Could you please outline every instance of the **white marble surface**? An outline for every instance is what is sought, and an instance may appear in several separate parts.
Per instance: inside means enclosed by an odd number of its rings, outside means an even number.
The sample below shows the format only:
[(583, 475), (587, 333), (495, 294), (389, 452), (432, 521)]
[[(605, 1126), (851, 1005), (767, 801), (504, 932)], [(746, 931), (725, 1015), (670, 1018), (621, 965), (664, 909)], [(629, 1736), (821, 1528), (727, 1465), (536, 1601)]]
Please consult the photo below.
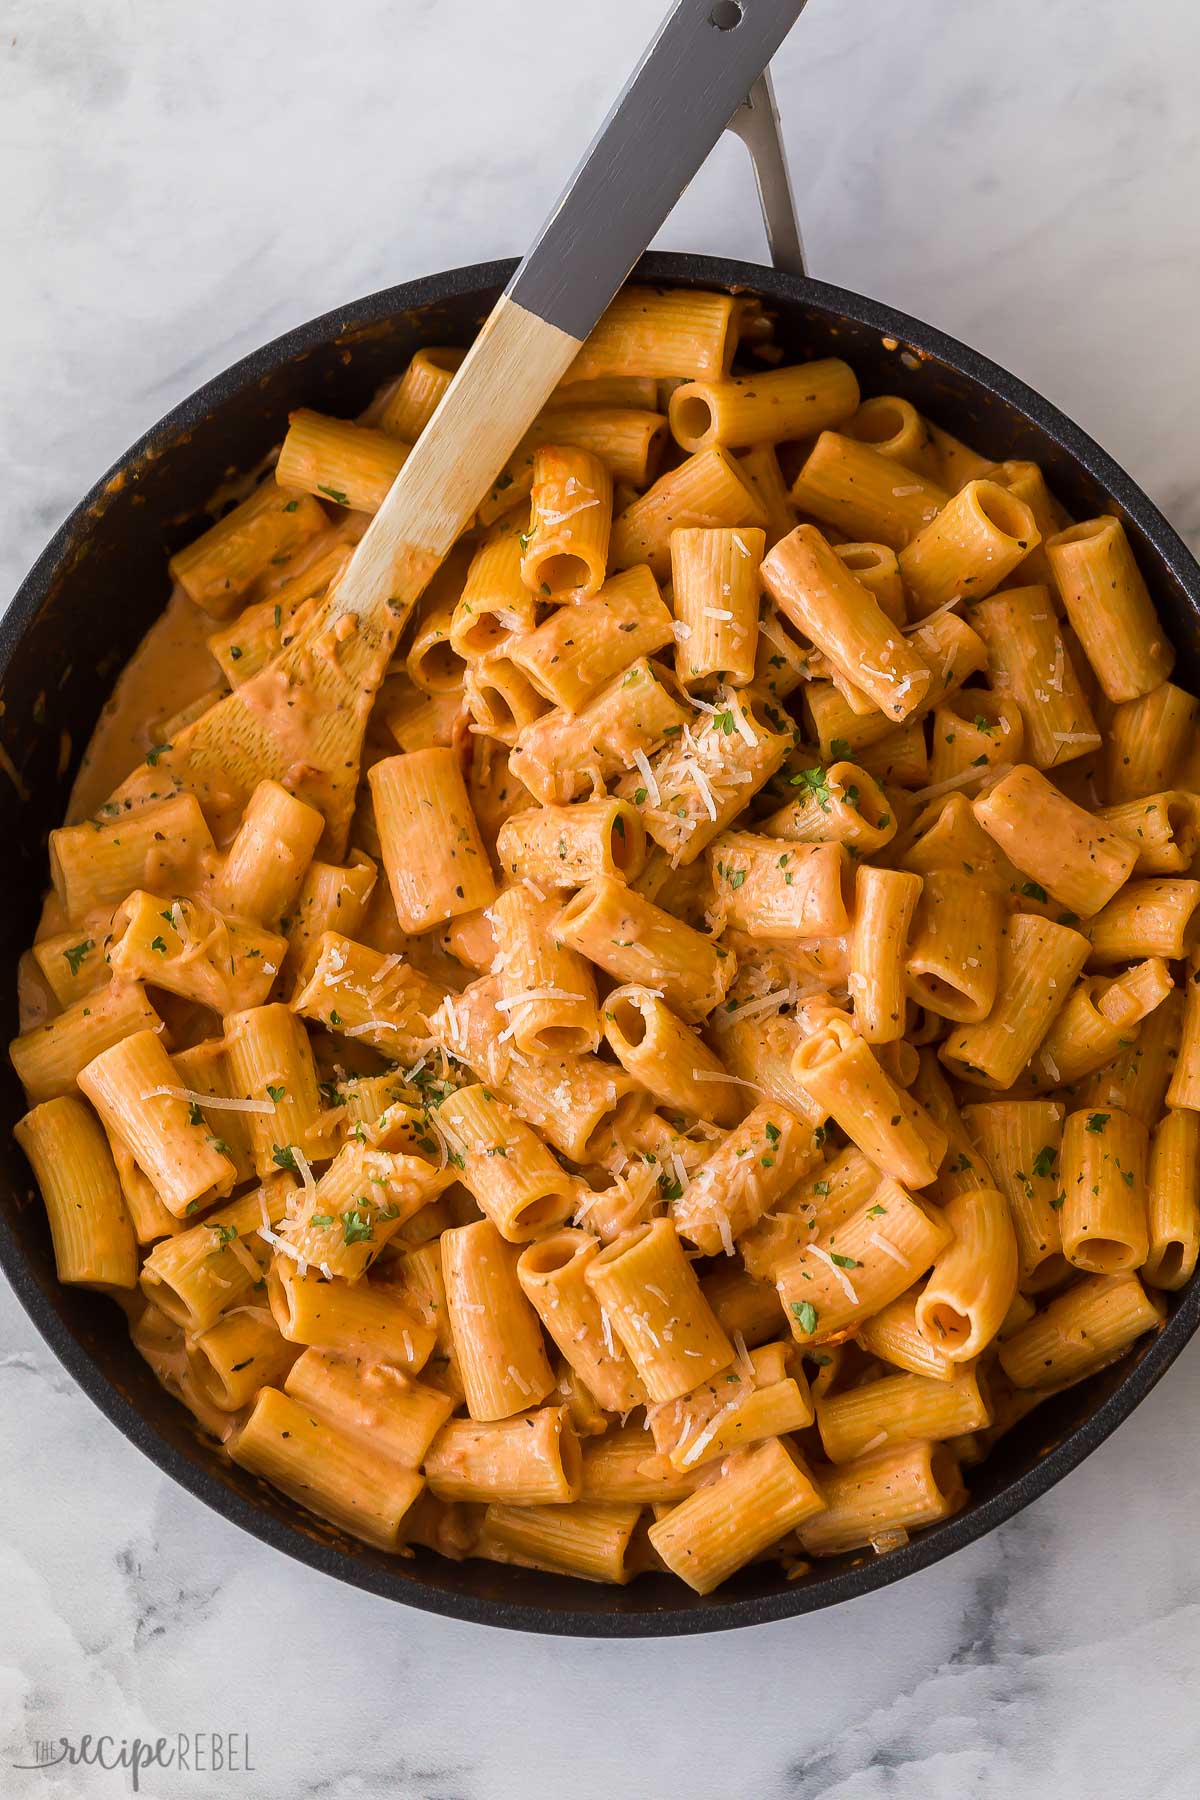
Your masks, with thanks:
[[(123, 1777), (14, 1772), (33, 1739), (88, 1730), (127, 1735), (207, 1729), (250, 1733), (253, 1775), (144, 1777), (155, 1800), (375, 1800), (684, 1800), (1017, 1800), (1186, 1800), (1200, 1792), (1200, 1591), (1194, 1522), (1200, 1479), (1200, 1346), (1191, 1351), (1115, 1439), (1023, 1518), (928, 1574), (828, 1615), (704, 1641), (604, 1644), (508, 1637), (403, 1611), (325, 1580), (249, 1541), (158, 1475), (75, 1391), (5, 1290), (0, 1293), (0, 1444), (5, 1502), (0, 1540), (0, 1792), (20, 1797), (122, 1794)], [(313, 313), (393, 280), (521, 248), (653, 25), (664, 0), (105, 0), (7, 0), (0, 16), (0, 594), (8, 594), (75, 497), (150, 421), (238, 354)], [(1194, 100), (1200, 17), (1190, 0), (1010, 0), (1002, 7), (933, 0), (813, 0), (776, 67), (813, 272), (897, 303), (977, 345), (1048, 393), (1124, 463), (1198, 544), (1200, 137)], [(724, 145), (661, 236), (668, 246), (760, 256), (760, 230), (740, 146)]]

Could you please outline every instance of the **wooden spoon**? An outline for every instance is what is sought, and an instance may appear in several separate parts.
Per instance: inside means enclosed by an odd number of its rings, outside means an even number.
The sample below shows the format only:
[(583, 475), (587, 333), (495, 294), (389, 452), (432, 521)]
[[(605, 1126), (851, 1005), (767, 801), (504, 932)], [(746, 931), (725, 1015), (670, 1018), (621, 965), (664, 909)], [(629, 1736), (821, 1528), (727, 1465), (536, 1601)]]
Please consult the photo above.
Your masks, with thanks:
[(188, 787), (215, 816), (238, 814), (258, 781), (272, 777), (320, 810), (327, 823), (319, 854), (336, 861), (344, 854), (357, 790), (363, 733), (374, 697), (413, 606), (574, 359), (582, 343), (800, 13), (805, 0), (677, 0), (471, 349), (337, 583), (315, 615), (275, 660), (183, 730), (152, 766), (137, 769), (112, 798), (134, 804)]

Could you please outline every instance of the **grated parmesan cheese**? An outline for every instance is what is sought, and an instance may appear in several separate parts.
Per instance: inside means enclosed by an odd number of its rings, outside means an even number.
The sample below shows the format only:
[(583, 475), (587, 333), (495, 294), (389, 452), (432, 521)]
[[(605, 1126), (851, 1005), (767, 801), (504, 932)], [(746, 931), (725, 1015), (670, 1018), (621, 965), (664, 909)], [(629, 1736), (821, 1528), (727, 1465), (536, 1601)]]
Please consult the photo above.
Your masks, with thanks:
[(633, 751), (634, 762), (641, 776), (651, 802), (654, 807), (661, 807), (661, 792), (653, 770), (644, 750), (638, 748)]
[(273, 1114), (276, 1110), (275, 1104), (269, 1100), (262, 1101), (209, 1095), (201, 1092), (170, 1085), (162, 1085), (146, 1091), (139, 1096), (142, 1101), (159, 1096), (170, 1097), (189, 1103), (199, 1105), (202, 1109), (227, 1110), (240, 1113)]
[(851, 1305), (858, 1306), (858, 1295), (846, 1272), (835, 1263), (831, 1254), (817, 1245), (808, 1244), (803, 1247), (805, 1253), (816, 1257), (826, 1265), (840, 1284)]

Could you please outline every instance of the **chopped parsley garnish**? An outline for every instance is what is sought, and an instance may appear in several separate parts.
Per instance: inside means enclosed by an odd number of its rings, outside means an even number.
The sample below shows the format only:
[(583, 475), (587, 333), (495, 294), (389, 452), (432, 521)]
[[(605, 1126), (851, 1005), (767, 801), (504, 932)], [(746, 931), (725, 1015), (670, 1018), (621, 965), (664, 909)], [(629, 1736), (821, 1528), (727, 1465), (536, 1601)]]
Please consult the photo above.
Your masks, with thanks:
[(837, 1253), (831, 1253), (831, 1261), (838, 1267), (842, 1269), (851, 1269), (861, 1267), (861, 1262), (857, 1259)]
[(370, 1241), (373, 1237), (373, 1220), (368, 1206), (365, 1202), (342, 1214), (344, 1243), (348, 1246), (360, 1242)]
[(161, 936), (155, 936), (151, 941), (150, 948), (160, 954), (165, 956), (167, 953), (167, 946), (164, 940)]
[(289, 1145), (272, 1145), (272, 1152), (273, 1161), (277, 1167), (298, 1173), (293, 1148)]
[(819, 1319), (819, 1314), (811, 1302), (791, 1302), (791, 1311), (801, 1331), (807, 1335), (811, 1335), (816, 1331)]
[(148, 752), (145, 759), (147, 764), (152, 767), (157, 766), (160, 757), (171, 750), (174, 746), (169, 742), (163, 742), (152, 747)]
[(1097, 1134), (1103, 1133), (1110, 1117), (1109, 1113), (1093, 1112), (1088, 1117), (1085, 1128), (1087, 1132)]
[(1048, 897), (1045, 888), (1038, 883), (1031, 880), (1024, 883), (1021, 890), (1023, 896), (1039, 902), (1045, 903)]
[(790, 778), (790, 784), (804, 788), (815, 798), (822, 811), (827, 812), (831, 811), (831, 802), (826, 771), (820, 767), (812, 767), (799, 772)]
[(286, 1086), (282, 1084), (277, 1084), (266, 1083), (266, 1092), (271, 1101), (277, 1104), (286, 1096)]
[(1054, 1167), (1055, 1153), (1053, 1146), (1045, 1145), (1037, 1152), (1032, 1165), (1033, 1174), (1038, 1177), (1045, 1178), (1052, 1176)]
[(319, 484), (317, 491), (326, 495), (339, 505), (345, 506), (349, 505), (348, 497), (344, 491)]
[(72, 976), (78, 975), (80, 967), (83, 961), (95, 946), (93, 939), (89, 938), (77, 944), (64, 950), (63, 954), (67, 962)]

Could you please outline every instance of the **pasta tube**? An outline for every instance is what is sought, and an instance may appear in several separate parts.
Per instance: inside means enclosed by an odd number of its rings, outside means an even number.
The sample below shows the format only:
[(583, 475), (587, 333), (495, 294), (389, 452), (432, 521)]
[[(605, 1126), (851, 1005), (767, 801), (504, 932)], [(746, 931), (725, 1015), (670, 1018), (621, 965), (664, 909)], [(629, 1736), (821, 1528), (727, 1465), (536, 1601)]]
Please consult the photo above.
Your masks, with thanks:
[(1190, 1110), (1170, 1110), (1156, 1128), (1151, 1142), (1148, 1181), (1148, 1253), (1142, 1273), (1144, 1281), (1157, 1288), (1176, 1291), (1185, 1285), (1194, 1271), (1200, 1246), (1200, 1114)]
[(481, 1503), (499, 1502), (520, 1505), (565, 1504), (579, 1499), (582, 1475), (582, 1455), (578, 1438), (568, 1422), (566, 1407), (546, 1407), (533, 1412), (492, 1420), (452, 1419), (444, 1425), (424, 1459), (424, 1471), (432, 1491), (442, 1499)]
[(535, 1132), (508, 1107), (481, 1085), (467, 1085), (448, 1095), (438, 1111), (439, 1129), (456, 1148), (455, 1164), (462, 1182), (508, 1243), (524, 1243), (561, 1222), (574, 1210), (578, 1184), (560, 1166)]
[(1085, 923), (1090, 944), (1089, 966), (1102, 968), (1140, 958), (1159, 957), (1178, 959), (1188, 954), (1194, 931), (1194, 917), (1200, 901), (1200, 880), (1155, 878), (1128, 881), (1109, 903)]
[(1065, 1194), (1059, 1168), (1063, 1106), (1050, 1100), (992, 1102), (966, 1107), (963, 1117), (1008, 1203), (1017, 1243), (1019, 1286), (1023, 1292), (1036, 1293), (1061, 1284), (1070, 1271), (1063, 1256), (1060, 1223)]
[(920, 704), (932, 681), (929, 667), (883, 612), (873, 594), (855, 579), (814, 526), (802, 525), (772, 549), (762, 564), (762, 581), (778, 605), (847, 678), (866, 693), (875, 706), (894, 720), (903, 720)]
[(252, 1405), (259, 1389), (282, 1383), (300, 1352), (280, 1335), (269, 1312), (264, 1318), (259, 1308), (247, 1308), (224, 1314), (202, 1334), (186, 1341), (188, 1360), (194, 1384), (213, 1407), (229, 1414)]
[(896, 811), (881, 786), (862, 766), (850, 761), (835, 761), (826, 770), (818, 766), (799, 771), (788, 778), (797, 796), (764, 820), (761, 829), (769, 836), (804, 842), (841, 842), (856, 856), (867, 857), (882, 849), (897, 833)]
[(381, 431), (301, 408), (289, 415), (289, 427), (274, 471), (279, 486), (291, 494), (308, 493), (355, 512), (374, 513), (380, 508), (412, 447)]
[(659, 579), (665, 579), (670, 569), (670, 544), (673, 531), (687, 527), (762, 528), (766, 526), (766, 510), (733, 457), (719, 445), (700, 451), (663, 475), (614, 519), (610, 545), (610, 566), (617, 571), (646, 562)]
[[(267, 1299), (280, 1334), (293, 1344), (317, 1348), (327, 1357), (360, 1359), (365, 1367), (405, 1369), (416, 1373), (429, 1362), (440, 1342), (433, 1326), (422, 1314), (412, 1294), (393, 1282), (373, 1278), (356, 1282), (320, 1277), (315, 1269), (301, 1272), (298, 1264), (285, 1254), (274, 1258), (267, 1282)], [(445, 1320), (444, 1290), (439, 1287), (442, 1316)]]
[(565, 445), (542, 444), (534, 453), (531, 518), (521, 563), (521, 578), (530, 591), (555, 601), (597, 594), (604, 581), (612, 516), (612, 478), (606, 465), (590, 452)]
[(542, 1237), (523, 1251), (517, 1263), (517, 1273), (523, 1293), (537, 1312), (543, 1326), (570, 1365), (600, 1405), (610, 1411), (624, 1413), (645, 1402), (645, 1390), (626, 1353), (606, 1329), (600, 1303), (586, 1279), (587, 1269), (600, 1251), (600, 1243), (586, 1231), (567, 1228)]
[(853, 370), (841, 359), (828, 358), (743, 377), (688, 382), (674, 390), (669, 403), (670, 426), (675, 439), (686, 452), (693, 453), (717, 444), (733, 447), (775, 443), (807, 437), (849, 419), (859, 404), (859, 389)]
[(88, 1286), (104, 1291), (136, 1289), (138, 1274), (137, 1246), (113, 1159), (104, 1135), (94, 1116), (76, 1097), (61, 1096), (35, 1107), (16, 1124), (13, 1134), (31, 1165), (40, 1190), (51, 1232), (57, 1277), (61, 1283)]
[(501, 992), (495, 1004), (506, 1016), (506, 1030), (521, 1053), (582, 1055), (596, 1050), (600, 1034), (595, 980), (590, 963), (555, 935), (560, 903), (557, 896), (538, 897), (524, 884), (503, 890), (490, 909)]
[(270, 1387), (262, 1389), (248, 1420), (227, 1444), (233, 1461), (276, 1486), (308, 1510), (380, 1549), (395, 1550), (399, 1547), (405, 1517), (424, 1486), (423, 1479), (328, 1419), (315, 1420), (307, 1406)]
[(283, 1385), (289, 1395), (331, 1419), (358, 1438), (366, 1439), (377, 1451), (408, 1468), (419, 1469), (432, 1442), (454, 1409), (451, 1397), (414, 1379), (402, 1369), (386, 1361), (371, 1361), (308, 1348), (292, 1363)]
[(938, 1054), (951, 1072), (968, 1081), (1002, 1089), (1010, 1088), (1037, 1050), (1065, 1002), (1089, 952), (1088, 940), (1072, 929), (1032, 914), (1014, 913), (1002, 933), (996, 999), (987, 1017), (979, 1023), (961, 1025), (946, 1039)]
[(684, 1255), (675, 1227), (669, 1220), (660, 1218), (623, 1235), (593, 1258), (586, 1270), (586, 1279), (652, 1401), (674, 1400), (729, 1366), (735, 1356), (733, 1348), (704, 1297), (698, 1279)]
[(442, 999), (442, 990), (398, 955), (388, 956), (331, 931), (324, 933), (307, 979), (290, 1001), (291, 1010), (304, 1019), (324, 1024), (350, 1041), (361, 1041), (396, 1061), (408, 1064), (417, 1060), (429, 1042), (431, 1019)]
[(792, 1063), (794, 1077), (881, 1171), (910, 1186), (921, 1187), (933, 1182), (947, 1147), (947, 1136), (926, 1111), (892, 1082), (865, 1041), (856, 1035), (849, 1019), (834, 1013), (797, 1048)]
[(743, 303), (730, 294), (630, 286), (618, 293), (584, 343), (566, 378), (571, 383), (625, 375), (663, 379), (680, 378), (690, 380), (721, 377), (729, 370), (738, 342)]
[(228, 1196), (236, 1180), (236, 1170), (220, 1139), (209, 1136), (199, 1107), (180, 1098), (181, 1078), (154, 1030), (140, 1030), (100, 1053), (79, 1072), (79, 1085), (107, 1128), (123, 1139), (171, 1213), (177, 1218), (196, 1212), (204, 1202)]
[(1004, 1372), (1017, 1388), (1057, 1388), (1080, 1380), (1129, 1347), (1137, 1338), (1162, 1325), (1166, 1305), (1157, 1295), (1148, 1295), (1135, 1272), (1086, 1276), (1055, 1299), (1030, 1322), (999, 1347), (999, 1360)]
[(697, 1023), (724, 998), (736, 972), (736, 961), (727, 951), (612, 878), (603, 875), (584, 885), (558, 914), (556, 929), (563, 942), (622, 982), (635, 982), (660, 989), (671, 1008), (687, 1023)]
[(1025, 754), (1036, 769), (1047, 770), (1099, 749), (1102, 739), (1064, 637), (1047, 586), (1037, 585), (1003, 590), (971, 608), (971, 623), (988, 647), (990, 680), (997, 693), (1012, 697), (1020, 708), (1025, 728)]
[(625, 1585), (636, 1573), (631, 1561), (631, 1542), (641, 1514), (640, 1506), (580, 1502), (542, 1506), (517, 1506), (495, 1503), (489, 1505), (472, 1554), (491, 1560), (539, 1569), (586, 1580)]
[(97, 996), (86, 995), (45, 1024), (36, 1025), (9, 1043), (9, 1057), (31, 1105), (73, 1093), (81, 1070), (100, 1054), (136, 1032), (163, 1030), (163, 1023), (148, 998), (140, 982), (113, 983)]
[(942, 1441), (985, 1428), (991, 1423), (991, 1414), (981, 1388), (977, 1369), (959, 1369), (947, 1380), (932, 1379), (921, 1374), (897, 1373), (820, 1399), (815, 1410), (824, 1451), (832, 1463), (845, 1465), (882, 1448), (933, 1440)]
[(194, 603), (216, 619), (228, 617), (262, 571), (285, 562), (327, 524), (326, 516), (316, 500), (283, 492), (275, 477), (268, 476), (249, 496), (171, 558), (168, 566), (172, 577)]
[(667, 1567), (700, 1594), (709, 1593), (736, 1570), (825, 1508), (820, 1490), (779, 1438), (771, 1438), (728, 1460), (719, 1476), (676, 1506), (649, 1529), (650, 1542)]
[(596, 876), (615, 877), (632, 883), (646, 866), (645, 832), (639, 814), (630, 803), (615, 797), (559, 806), (538, 806), (521, 809), (499, 829), (496, 850), (497, 861), (505, 875), (540, 889), (577, 888)]
[[(925, 875), (911, 930), (905, 960), (907, 991), (926, 1011), (955, 1021), (977, 1023), (987, 1018), (995, 1001), (999, 976), (1001, 933), (1001, 907), (999, 895), (980, 886), (974, 876), (962, 869), (932, 869)], [(860, 880), (869, 871), (859, 869)]]
[(1062, 906), (1087, 919), (1101, 911), (1126, 881), (1138, 856), (1135, 847), (1119, 832), (1098, 828), (1092, 816), (1063, 796), (1041, 773), (1022, 764), (1000, 781), (974, 804), (975, 817), (1020, 871)]
[(174, 900), (137, 889), (114, 914), (109, 961), (117, 981), (142, 980), (223, 1014), (240, 1004), (263, 1005), (286, 954), (286, 939), (255, 925), (230, 918), (199, 902), (181, 898)]
[(1194, 740), (1198, 703), (1195, 697), (1169, 682), (1162, 682), (1148, 693), (1113, 707), (1104, 746), (1104, 790), (1109, 803), (1117, 804), (1150, 795), (1178, 781), (1187, 748)]
[(801, 1544), (806, 1554), (818, 1556), (839, 1555), (874, 1544), (883, 1548), (899, 1534), (916, 1530), (950, 1517), (966, 1503), (967, 1497), (956, 1457), (949, 1447), (926, 1441), (892, 1448), (887, 1446), (844, 1465), (819, 1471), (820, 1486), (827, 1509), (801, 1528)]
[(919, 1286), (915, 1286), (874, 1315), (863, 1321), (857, 1333), (857, 1341), (867, 1354), (911, 1374), (947, 1383), (956, 1375), (957, 1367), (944, 1348), (928, 1341), (918, 1329), (916, 1315), (917, 1302), (922, 1291)]
[[(996, 1188), (984, 1187), (964, 1191), (947, 1201), (943, 1217), (955, 1236), (939, 1257), (914, 1309), (920, 1334), (955, 1363), (964, 1363), (979, 1356), (998, 1334), (1018, 1290), (1018, 1244), (1007, 1199)], [(980, 1429), (987, 1419), (960, 1427), (965, 1431)], [(912, 1435), (942, 1436), (941, 1432), (929, 1431)]]
[(280, 1157), (288, 1147), (299, 1148), (306, 1157), (329, 1154), (320, 1123), (321, 1104), (316, 1067), (308, 1037), (300, 1022), (285, 1005), (277, 1004), (233, 1013), (225, 1020), (225, 1039), (230, 1091), (258, 1104), (245, 1114), (254, 1168), (261, 1179), (280, 1166)]
[(973, 601), (983, 599), (1003, 582), (1041, 540), (1032, 512), (1014, 493), (991, 480), (976, 480), (966, 483), (924, 528), (899, 551), (899, 567), (914, 615), (920, 619), (955, 598), (964, 595)]
[[(369, 777), (385, 867), (402, 930), (418, 933), (491, 903), (497, 890), (455, 752), (447, 749), (431, 749), (385, 759), (372, 765)], [(437, 821), (437, 832), (430, 831), (430, 820)]]
[(793, 1335), (801, 1344), (835, 1342), (896, 1299), (930, 1268), (951, 1237), (950, 1228), (934, 1209), (926, 1209), (888, 1176), (877, 1184), (870, 1199), (828, 1233), (819, 1232), (820, 1241), (809, 1243), (776, 1264), (775, 1283)]
[(212, 893), (214, 908), (276, 932), (296, 898), (324, 827), (323, 814), (295, 797), (275, 781), (261, 781), (254, 790)]
[(1136, 876), (1182, 874), (1191, 867), (1200, 849), (1200, 797), (1180, 789), (1157, 793), (1149, 793), (1138, 799), (1099, 809), (1096, 816), (1111, 829), (1131, 839), (1138, 849), (1133, 871)]
[(504, 646), (509, 659), (525, 674), (538, 693), (568, 713), (575, 713), (598, 691), (640, 659), (652, 655), (673, 641), (671, 614), (661, 598), (655, 577), (646, 565), (637, 565), (608, 580), (594, 597), (573, 601), (569, 607), (557, 607), (542, 623)]
[(911, 923), (924, 886), (920, 875), (859, 864), (855, 874), (854, 920), (849, 939), (849, 988), (855, 1023), (864, 1041), (870, 1044), (894, 1042), (904, 1037), (907, 1013), (904, 973)]
[(464, 358), (466, 352), (456, 348), (422, 347), (416, 351), (380, 413), (379, 429), (408, 443), (413, 443), (432, 417)]
[(677, 1232), (707, 1255), (732, 1254), (734, 1239), (754, 1226), (820, 1159), (813, 1129), (807, 1121), (774, 1102), (760, 1102), (685, 1182), (675, 1181), (682, 1191), (672, 1195), (671, 1213)]
[(881, 542), (898, 553), (926, 527), (950, 498), (945, 488), (914, 470), (902, 467), (875, 448), (828, 429), (819, 435), (790, 490), (792, 502), (804, 514), (856, 541)]
[(489, 1219), (442, 1233), (442, 1268), (453, 1341), (471, 1420), (502, 1420), (539, 1404), (555, 1385), (547, 1360), (537, 1316), (523, 1294), (516, 1273), (517, 1251), (507, 1244)]
[(652, 762), (635, 755), (637, 768), (621, 781), (617, 790), (639, 808), (646, 830), (657, 845), (670, 856), (672, 868), (693, 863), (712, 840), (779, 769), (792, 743), (788, 723), (751, 688), (718, 690), (715, 705), (703, 702), (704, 720), (695, 732), (686, 723)]
[(564, 804), (618, 776), (658, 749), (668, 737), (679, 735), (689, 715), (659, 678), (657, 668), (645, 657), (638, 659), (595, 694), (574, 714), (556, 708), (522, 730), (510, 761), (511, 771), (544, 804)]
[(1161, 628), (1155, 609), (1120, 520), (1108, 514), (1065, 529), (1046, 542), (1046, 552), (1070, 622), (1108, 699), (1123, 703), (1153, 690), (1171, 674), (1175, 655)]
[(1095, 1274), (1115, 1274), (1139, 1267), (1147, 1259), (1148, 1247), (1146, 1179), (1147, 1133), (1142, 1123), (1122, 1112), (1087, 1112), (1079, 1109), (1066, 1116), (1062, 1142), (1062, 1185), (1065, 1195), (1061, 1221), (1063, 1252), (1072, 1264)]
[[(117, 906), (136, 888), (176, 895), (196, 892), (216, 855), (212, 837), (194, 794), (184, 793), (138, 809), (115, 829), (96, 829), (96, 822), (67, 826), (49, 833), (50, 873), (68, 920), (80, 920), (100, 908)], [(150, 755), (162, 754), (158, 747)]]
[(759, 617), (759, 571), (765, 547), (765, 532), (749, 526), (742, 530), (710, 528), (679, 529), (671, 532), (670, 547), (676, 645), (674, 669), (684, 687), (702, 685), (715, 677), (740, 687), (754, 680)]
[(664, 1106), (727, 1126), (737, 1123), (745, 1109), (736, 1085), (731, 1084), (716, 1054), (675, 1015), (656, 991), (634, 983), (614, 989), (603, 1003), (601, 1014), (605, 1038), (623, 1068)]

